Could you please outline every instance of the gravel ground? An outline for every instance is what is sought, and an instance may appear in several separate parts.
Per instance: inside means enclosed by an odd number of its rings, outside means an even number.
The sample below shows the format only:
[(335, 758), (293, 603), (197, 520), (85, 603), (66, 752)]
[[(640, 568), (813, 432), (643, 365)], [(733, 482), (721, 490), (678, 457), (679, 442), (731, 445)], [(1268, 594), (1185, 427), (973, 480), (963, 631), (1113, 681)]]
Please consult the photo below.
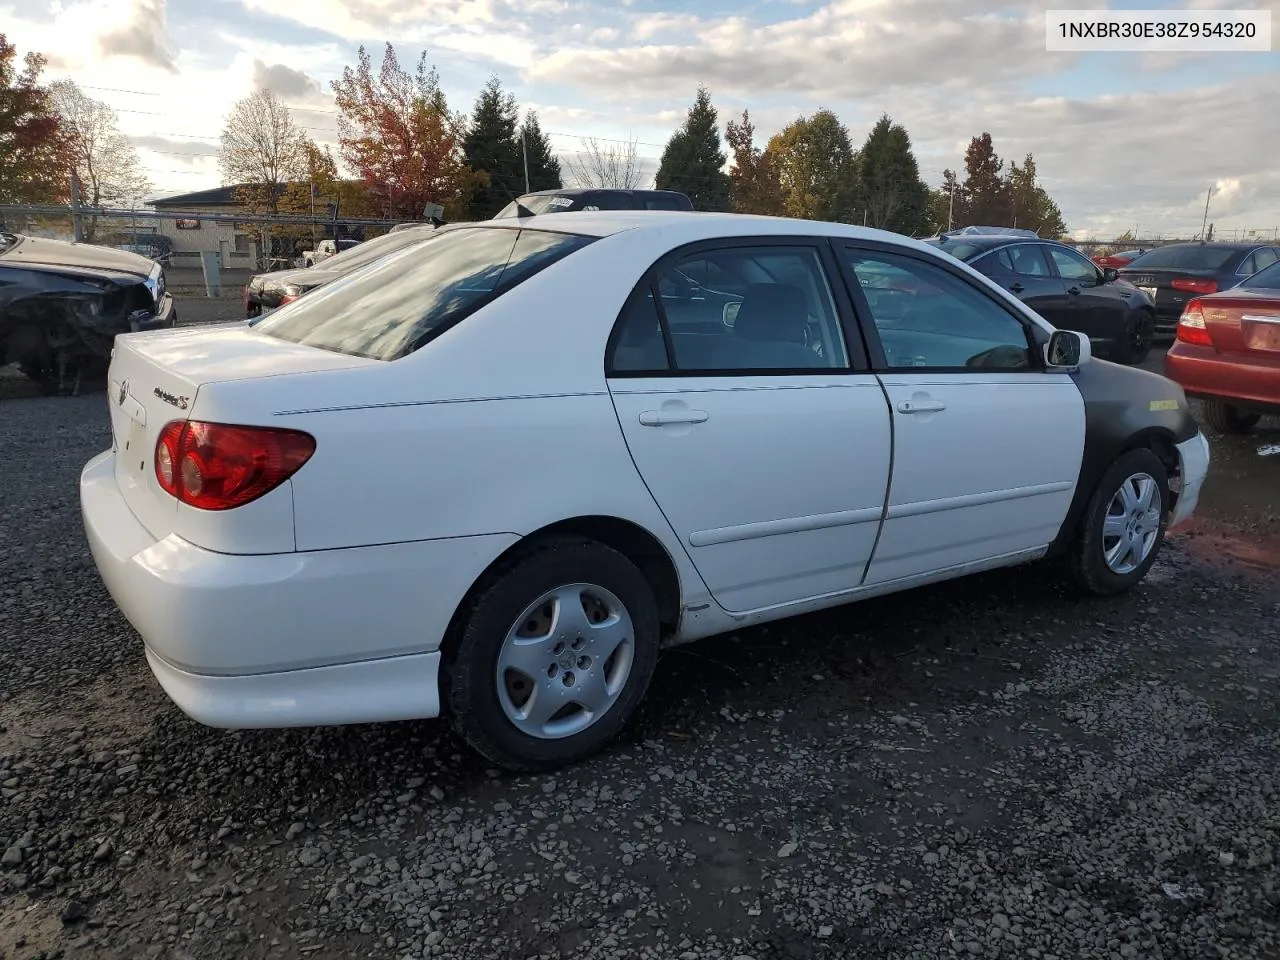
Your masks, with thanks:
[(102, 395), (0, 401), (0, 957), (321, 958), (897, 958), (1276, 958), (1280, 952), (1280, 745), (1276, 693), (1280, 672), (1280, 553), (1274, 536), (1280, 459), (1256, 451), (1280, 440), (1280, 422), (1246, 440), (1213, 437), (1217, 465), (1202, 522), (1174, 539), (1144, 585), (1124, 599), (1082, 602), (1065, 595), (1050, 572), (1032, 568), (979, 577), (697, 643), (665, 654), (638, 726), (611, 752), (551, 776), (516, 777), (488, 769), (439, 722), (235, 734), (199, 727), (172, 707), (149, 675), (137, 637), (113, 607), (95, 573), (79, 524), (75, 481), (82, 462), (109, 442)]

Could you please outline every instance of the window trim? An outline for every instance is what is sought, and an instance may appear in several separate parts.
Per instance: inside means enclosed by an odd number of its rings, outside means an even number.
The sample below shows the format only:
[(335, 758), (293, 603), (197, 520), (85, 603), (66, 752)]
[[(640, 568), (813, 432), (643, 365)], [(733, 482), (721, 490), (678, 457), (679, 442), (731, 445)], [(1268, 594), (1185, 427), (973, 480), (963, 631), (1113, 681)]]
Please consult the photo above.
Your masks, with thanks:
[[(1049, 341), (1049, 333), (1010, 305), (1005, 303), (964, 273), (959, 262), (953, 265), (909, 247), (877, 241), (840, 238), (830, 238), (842, 278), (855, 309), (855, 313), (871, 359), (871, 371), (877, 374), (894, 374), (911, 373), (928, 375), (943, 374), (1029, 374), (1046, 372), (1042, 346)], [(969, 367), (895, 367), (888, 364), (869, 304), (850, 264), (838, 254), (844, 250), (886, 254), (922, 262), (945, 272), (1015, 320), (1023, 328), (1032, 360), (1030, 367), (1017, 369), (989, 369)]]
[[(772, 236), (749, 235), (708, 239), (687, 243), (669, 250), (650, 265), (629, 294), (617, 316), (607, 341), (604, 360), (605, 376), (610, 379), (735, 378), (750, 377), (847, 376), (872, 372), (864, 340), (829, 237), (804, 235)], [(682, 259), (700, 252), (758, 248), (801, 247), (814, 252), (834, 305), (836, 326), (844, 340), (847, 364), (842, 366), (791, 368), (681, 368), (677, 366), (666, 310), (661, 297), (658, 280), (660, 272)], [(668, 368), (661, 371), (613, 370), (614, 349), (621, 334), (621, 320), (633, 301), (645, 289), (653, 292), (667, 354)]]

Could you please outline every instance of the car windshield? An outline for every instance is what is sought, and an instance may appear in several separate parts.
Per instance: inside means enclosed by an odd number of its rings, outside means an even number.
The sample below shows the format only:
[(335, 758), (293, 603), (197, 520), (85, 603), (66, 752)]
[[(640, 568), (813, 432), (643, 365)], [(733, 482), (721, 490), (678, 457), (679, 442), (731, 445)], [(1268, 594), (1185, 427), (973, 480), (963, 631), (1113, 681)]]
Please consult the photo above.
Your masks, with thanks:
[(420, 230), (407, 230), (396, 233), (390, 233), (346, 249), (323, 261), (323, 269), (327, 271), (337, 270), (344, 271), (351, 271), (367, 265), (385, 255), (430, 238), (435, 235), (430, 229), (424, 228)]
[(394, 252), (251, 323), (255, 330), (285, 340), (336, 352), (390, 361), (410, 353), (431, 338), (542, 269), (595, 240), (591, 237), (527, 229), (470, 227), (443, 231), (416, 245)]
[(1275, 289), (1280, 290), (1280, 260), (1245, 279), (1238, 285), (1241, 287)]
[(1226, 265), (1239, 251), (1232, 247), (1197, 244), (1173, 245), (1154, 249), (1139, 257), (1129, 264), (1129, 268), (1157, 268), (1217, 270)]

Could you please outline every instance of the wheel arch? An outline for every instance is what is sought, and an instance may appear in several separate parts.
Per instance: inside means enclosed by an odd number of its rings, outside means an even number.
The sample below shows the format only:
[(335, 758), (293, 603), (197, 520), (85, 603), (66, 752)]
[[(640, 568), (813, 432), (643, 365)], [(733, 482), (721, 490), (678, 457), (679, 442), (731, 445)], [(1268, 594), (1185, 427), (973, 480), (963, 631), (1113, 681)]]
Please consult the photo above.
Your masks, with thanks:
[(663, 641), (673, 636), (679, 629), (682, 591), (678, 569), (668, 550), (656, 536), (635, 522), (608, 515), (589, 515), (563, 519), (546, 525), (522, 537), (499, 555), (476, 577), (453, 612), (441, 648), (443, 653), (448, 656), (470, 614), (475, 598), (494, 578), (520, 561), (530, 548), (550, 538), (577, 536), (603, 544), (622, 554), (635, 564), (651, 587), (657, 604)]

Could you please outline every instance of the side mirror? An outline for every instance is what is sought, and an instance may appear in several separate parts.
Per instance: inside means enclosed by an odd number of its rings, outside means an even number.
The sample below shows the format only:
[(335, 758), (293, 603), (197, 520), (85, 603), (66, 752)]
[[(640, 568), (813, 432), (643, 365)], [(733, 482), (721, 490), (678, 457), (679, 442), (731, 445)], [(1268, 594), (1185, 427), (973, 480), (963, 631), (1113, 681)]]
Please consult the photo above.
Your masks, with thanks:
[(1091, 359), (1091, 342), (1086, 335), (1072, 331), (1058, 330), (1054, 331), (1044, 349), (1045, 361), (1049, 371), (1074, 370)]
[(1102, 283), (1114, 282), (1119, 276), (1118, 272), (1115, 268), (1107, 267), (1102, 270)]
[(736, 322), (737, 317), (741, 307), (741, 301), (727, 302), (722, 309), (722, 322), (725, 327), (732, 329)]

